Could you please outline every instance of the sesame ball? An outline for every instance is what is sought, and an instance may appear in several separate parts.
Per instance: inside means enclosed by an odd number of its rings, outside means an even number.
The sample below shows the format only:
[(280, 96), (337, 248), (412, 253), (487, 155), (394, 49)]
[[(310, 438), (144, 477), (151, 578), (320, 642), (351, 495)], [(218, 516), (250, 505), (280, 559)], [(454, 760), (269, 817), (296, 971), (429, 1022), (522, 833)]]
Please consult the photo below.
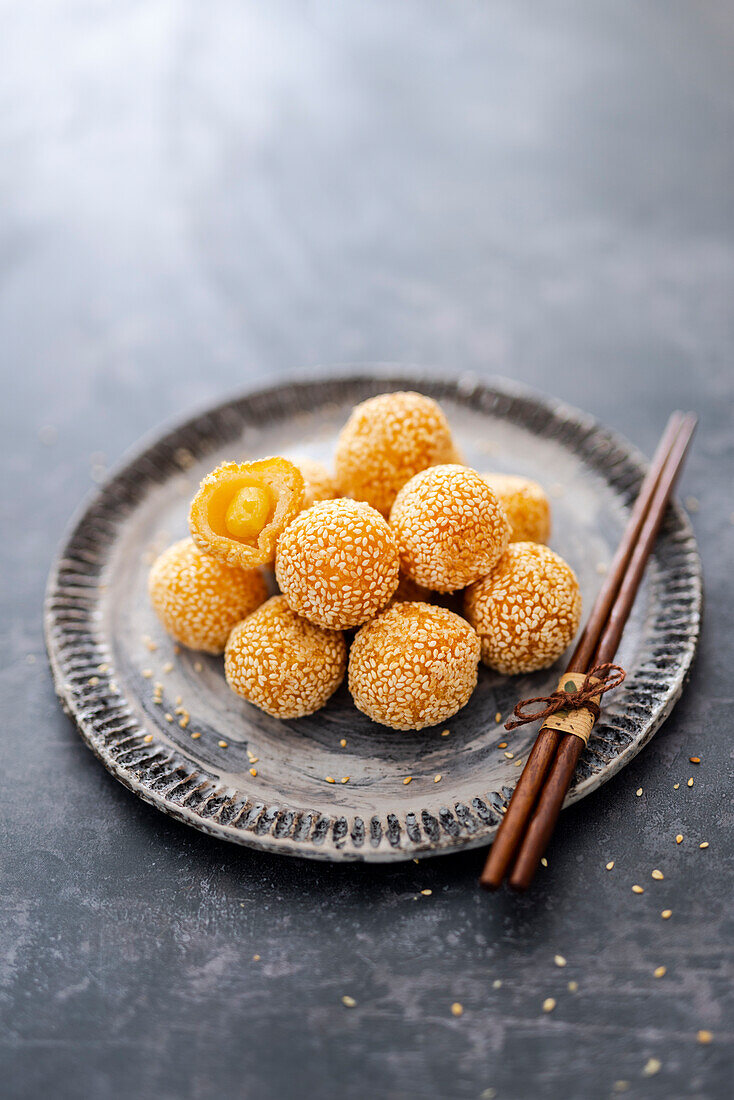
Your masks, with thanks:
[(246, 700), (276, 718), (291, 719), (310, 714), (322, 707), (342, 682), (346, 666), (346, 645), (343, 635), (338, 631), (324, 629), (305, 620), (290, 609), (283, 596), (269, 598), (261, 607), (232, 630), (225, 651), (225, 675), (231, 689)]
[(266, 583), (258, 569), (246, 570), (231, 566), (203, 553), (187, 538), (172, 545), (157, 558), (150, 570), (148, 588), (151, 603), (165, 629), (175, 640), (189, 648), (214, 653), (221, 653), (233, 626), (257, 608), (267, 597)]
[(540, 484), (533, 480), (519, 476), (494, 473), (487, 473), (482, 475), (495, 493), (508, 519), (511, 529), (510, 542), (523, 542), (527, 541), (547, 543), (550, 537), (551, 527), (551, 512), (549, 500)]
[(383, 394), (369, 399), (356, 406), (339, 436), (335, 458), (336, 478), (342, 493), (346, 496), (365, 501), (384, 514), (388, 514), (398, 491), (415, 474), (428, 466), (454, 461), (456, 454), (447, 420), (439, 405), (432, 399), (416, 392), (398, 392)]
[(271, 562), (274, 558), (277, 539), (285, 527), (301, 510), (304, 494), (304, 479), (299, 469), (285, 458), (274, 457), (246, 463), (224, 462), (204, 479), (190, 506), (189, 525), (192, 538), (201, 550), (231, 565), (249, 568)]
[(452, 592), (487, 574), (501, 557), (509, 542), (509, 525), (495, 494), (479, 474), (467, 467), (451, 464), (432, 467), (417, 474), (400, 491), (391, 510), (390, 523), (399, 549), (401, 570), (418, 584), (440, 592)]
[(279, 538), (276, 559), (276, 579), (291, 608), (317, 625), (337, 629), (345, 629), (362, 624), (386, 605), (398, 584), (399, 569), (397, 549), (390, 528), (381, 515), (365, 503), (344, 499), (320, 502), (299, 515)]
[(336, 498), (340, 496), (339, 490), (335, 478), (322, 463), (309, 459), (301, 459), (296, 464), (304, 479), (304, 489), (303, 510), (310, 507), (316, 502)]
[(375, 721), (395, 729), (408, 730), (418, 729), (446, 721), (467, 703), (476, 685), (480, 646), (477, 635), (463, 618), (446, 609), (418, 602), (396, 603), (360, 629), (351, 647), (348, 684), (357, 708)]
[(578, 582), (574, 572), (558, 554), (539, 543), (519, 542), (510, 545), (499, 564), (491, 574), (471, 585), (464, 594), (464, 612), (481, 639), (483, 663), (504, 674), (526, 673), (551, 665), (566, 649), (579, 627), (582, 603)]

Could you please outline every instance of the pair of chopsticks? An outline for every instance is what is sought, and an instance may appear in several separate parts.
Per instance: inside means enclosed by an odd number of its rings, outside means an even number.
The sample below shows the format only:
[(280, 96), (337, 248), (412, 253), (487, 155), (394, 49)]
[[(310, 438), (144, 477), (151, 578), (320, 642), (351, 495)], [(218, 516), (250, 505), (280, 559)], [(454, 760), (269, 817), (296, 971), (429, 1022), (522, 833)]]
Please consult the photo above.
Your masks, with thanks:
[[(696, 415), (676, 412), (670, 418), (636, 500), (628, 523), (606, 578), (568, 666), (568, 673), (586, 673), (613, 661), (647, 563), (654, 546), (676, 480), (681, 469), (697, 423)], [(522, 891), (528, 887), (552, 834), (585, 742), (578, 736), (543, 727), (528, 758), (501, 823), (480, 878), (480, 885), (486, 889), (497, 889), (508, 875), (510, 887)]]

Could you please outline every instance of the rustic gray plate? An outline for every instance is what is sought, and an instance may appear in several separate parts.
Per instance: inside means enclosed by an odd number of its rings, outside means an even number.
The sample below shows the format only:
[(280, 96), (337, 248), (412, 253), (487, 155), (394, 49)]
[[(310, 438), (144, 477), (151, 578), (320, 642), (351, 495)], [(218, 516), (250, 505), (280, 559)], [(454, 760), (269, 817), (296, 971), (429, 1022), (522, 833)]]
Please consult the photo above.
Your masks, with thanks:
[[(506, 736), (495, 715), (508, 716), (517, 698), (552, 691), (560, 668), (510, 680), (481, 669), (478, 688), (468, 706), (445, 726), (416, 733), (394, 732), (374, 724), (354, 709), (344, 686), (322, 711), (305, 719), (280, 723), (238, 699), (226, 688), (221, 660), (174, 649), (147, 604), (146, 577), (152, 554), (186, 533), (187, 503), (200, 478), (220, 461), (280, 453), (330, 459), (336, 434), (354, 403), (384, 390), (415, 388), (442, 401), (467, 462), (480, 468), (526, 473), (546, 486), (555, 506), (552, 544), (578, 571), (587, 613), (615, 547), (645, 462), (625, 441), (576, 410), (501, 381), (486, 386), (471, 378), (446, 381), (403, 370), (368, 367), (356, 374), (290, 384), (237, 397), (169, 430), (129, 459), (94, 496), (74, 523), (50, 574), (46, 605), (47, 643), (58, 695), (89, 746), (123, 785), (172, 816), (222, 839), (282, 853), (329, 860), (399, 860), (482, 845), (492, 838), (535, 735), (534, 726)], [(628, 670), (627, 682), (609, 699), (583, 758), (568, 802), (584, 797), (621, 769), (650, 739), (678, 699), (693, 658), (699, 632), (701, 576), (696, 543), (685, 513), (676, 505), (669, 513), (623, 640), (619, 660)], [(188, 729), (180, 729), (174, 713), (179, 696), (192, 716)], [(162, 707), (152, 701), (154, 682), (164, 684)], [(257, 758), (257, 777), (251, 777), (248, 751)], [(497, 745), (507, 739), (512, 760)]]

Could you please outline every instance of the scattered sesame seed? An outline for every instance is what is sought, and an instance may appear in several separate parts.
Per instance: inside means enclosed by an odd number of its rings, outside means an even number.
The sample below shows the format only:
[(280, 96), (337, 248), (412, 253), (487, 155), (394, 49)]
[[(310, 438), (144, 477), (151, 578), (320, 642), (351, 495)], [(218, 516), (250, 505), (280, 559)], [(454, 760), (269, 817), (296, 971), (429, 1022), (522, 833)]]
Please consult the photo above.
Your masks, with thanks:
[(518, 767), (522, 766), (523, 762), (521, 758), (517, 758), (514, 762), (513, 766)]
[(98, 665), (98, 671), (101, 673), (106, 673), (109, 669), (109, 665), (105, 663), (101, 663), (103, 664)]
[(578, 991), (578, 983), (575, 979), (568, 982), (567, 988), (569, 992), (574, 992)]
[(660, 978), (664, 976), (667, 972), (665, 966), (658, 966), (653, 973), (654, 978)]
[(403, 785), (407, 785), (412, 782), (412, 776), (408, 776), (403, 779)]
[(685, 502), (687, 510), (692, 513), (697, 513), (700, 507), (700, 503), (698, 499), (694, 496), (688, 496), (685, 498)]
[(328, 783), (334, 784), (337, 781), (333, 778), (335, 777), (327, 776), (326, 775), (325, 780)]
[(346, 776), (341, 778), (341, 783), (344, 784), (348, 783), (350, 778), (349, 776)]
[(163, 665), (162, 670), (165, 673), (169, 673), (173, 671), (174, 667), (173, 662), (169, 661)]
[(712, 1042), (713, 1036), (712, 1032), (702, 1029), (697, 1032), (697, 1041), (702, 1044), (708, 1044)]
[(545, 868), (549, 867), (548, 866), (548, 862), (547, 858), (544, 856), (542, 857), (541, 858), (541, 865)]
[(567, 961), (565, 957), (557, 953), (554, 957), (554, 962), (556, 966), (560, 967), (564, 967), (567, 965)]
[(666, 909), (661, 912), (661, 917), (666, 920), (670, 918), (672, 915), (672, 910), (668, 909)]
[(340, 746), (343, 748), (347, 746), (347, 740), (343, 738), (340, 741)]
[(249, 770), (249, 774), (254, 777), (256, 777), (258, 773), (257, 769), (255, 768), (250, 768)]
[(218, 746), (223, 749), (228, 747), (228, 743), (224, 740), (219, 739), (221, 740), (218, 741)]
[(256, 962), (261, 960), (261, 956), (258, 954), (254, 954), (253, 957), (253, 961), (255, 961)]
[(186, 715), (181, 717), (178, 723), (181, 729), (186, 729), (190, 722), (190, 718)]
[(432, 894), (432, 890), (430, 889), (424, 889), (419, 892), (424, 896), (431, 896)]
[(630, 1085), (629, 1081), (625, 1080), (619, 1080), (614, 1082), (613, 1089), (615, 1092), (619, 1093), (627, 1091), (629, 1089)]
[(556, 1000), (551, 997), (547, 997), (543, 1002), (542, 1008), (544, 1013), (550, 1013), (555, 1009), (556, 1005)]
[(614, 868), (615, 864), (615, 860), (614, 862), (613, 860), (606, 863), (606, 868), (608, 871)]
[(676, 844), (678, 844), (682, 843), (683, 839), (684, 839), (682, 834), (677, 834), (675, 838)]
[(690, 757), (689, 758), (689, 762), (697, 765), (701, 763), (700, 757), (696, 756), (692, 756)]
[(450, 734), (450, 729), (446, 729), (441, 732), (441, 736), (444, 737), (448, 737)]
[(642, 1070), (642, 1075), (646, 1077), (652, 1076), (658, 1073), (662, 1066), (662, 1063), (656, 1058), (650, 1058)]
[(500, 979), (495, 979), (492, 983), (492, 988), (497, 989), (501, 988), (502, 984), (502, 980)]
[(501, 722), (502, 718), (501, 712), (497, 711), (495, 717), (495, 721), (498, 725)]
[(165, 720), (171, 724), (174, 720), (173, 716), (172, 714), (167, 712), (165, 715)]
[(437, 773), (434, 777), (434, 783), (437, 783), (441, 781), (442, 777), (441, 773)]
[(158, 650), (158, 646), (149, 636), (145, 635), (143, 637), (143, 641), (145, 645), (149, 652), (154, 652)]
[(679, 789), (681, 783), (677, 782), (673, 785), (673, 789), (675, 790)]
[(498, 748), (502, 749), (506, 748), (508, 743), (505, 741), (503, 741), (498, 744)]
[(197, 731), (198, 732), (192, 732), (191, 737), (193, 739), (198, 739), (201, 737), (201, 733)]
[(453, 1016), (458, 1017), (462, 1015), (464, 1010), (462, 1004), (458, 1002), (454, 1002), (451, 1006), (451, 1012)]
[(152, 678), (153, 674), (152, 670), (148, 668), (142, 670), (142, 677), (148, 679)]
[(153, 735), (151, 734), (146, 734), (143, 739), (145, 743), (149, 743), (153, 741)]
[(693, 777), (690, 777), (687, 781), (687, 786), (689, 787), (693, 787), (694, 783), (694, 781)]
[(701, 849), (707, 849), (709, 846), (709, 842), (705, 841), (701, 843), (700, 842), (699, 847)]
[(644, 891), (643, 887), (637, 884), (636, 884), (632, 886), (632, 892), (637, 893), (635, 894), (640, 894), (644, 893)]
[(97, 676), (93, 676), (88, 679), (88, 684), (92, 686), (95, 686), (99, 684), (99, 677)]
[(350, 1008), (356, 1007), (357, 1003), (353, 997), (348, 995), (344, 995), (341, 999), (344, 1006)]
[(194, 668), (195, 672), (200, 673), (203, 671), (203, 665), (201, 661), (196, 661), (194, 664)]
[(510, 751), (506, 751), (502, 754), (508, 759), (513, 759), (514, 757), (514, 753)]
[(656, 880), (663, 880), (664, 876), (662, 872), (658, 869), (654, 869), (651, 873), (651, 877)]
[(641, 787), (635, 791), (637, 797), (640, 797), (643, 793), (643, 788)]

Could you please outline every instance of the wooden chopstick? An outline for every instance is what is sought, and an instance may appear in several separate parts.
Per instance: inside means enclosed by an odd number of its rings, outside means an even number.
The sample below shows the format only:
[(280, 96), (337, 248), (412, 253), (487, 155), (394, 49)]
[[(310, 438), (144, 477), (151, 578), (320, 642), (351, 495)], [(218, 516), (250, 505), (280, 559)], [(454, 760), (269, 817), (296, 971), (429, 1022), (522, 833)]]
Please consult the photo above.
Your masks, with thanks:
[[(653, 497), (671, 450), (683, 423), (683, 414), (675, 411), (669, 419), (648, 471), (642, 483), (622, 538), (583, 632), (571, 658), (567, 671), (586, 672), (596, 650), (644, 523)], [(532, 749), (495, 838), (479, 881), (484, 889), (497, 889), (502, 882), (520, 842), (549, 768), (555, 757), (562, 736), (558, 731), (542, 729)]]
[[(684, 419), (662, 473), (614, 603), (594, 656), (590, 659), (588, 668), (613, 660), (638, 590), (646, 564), (654, 547), (674, 486), (681, 469), (696, 427), (697, 418), (691, 413)], [(519, 848), (509, 881), (512, 888), (521, 891), (527, 889), (553, 832), (584, 744), (580, 737), (564, 735), (533, 814)]]

